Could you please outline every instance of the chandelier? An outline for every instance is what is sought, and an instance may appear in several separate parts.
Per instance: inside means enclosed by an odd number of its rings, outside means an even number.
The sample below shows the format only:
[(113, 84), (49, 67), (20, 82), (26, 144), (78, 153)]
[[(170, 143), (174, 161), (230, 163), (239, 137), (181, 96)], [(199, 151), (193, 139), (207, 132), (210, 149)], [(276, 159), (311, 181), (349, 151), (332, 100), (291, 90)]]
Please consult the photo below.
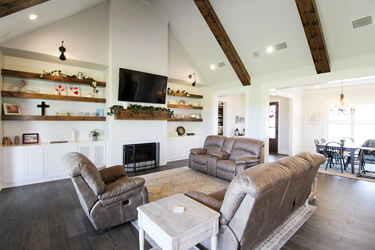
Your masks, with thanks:
[(346, 115), (344, 114), (353, 113), (355, 112), (355, 106), (352, 104), (345, 104), (344, 102), (343, 85), (343, 81), (341, 87), (340, 101), (338, 105), (330, 105), (329, 107), (329, 111), (330, 113), (341, 114)]

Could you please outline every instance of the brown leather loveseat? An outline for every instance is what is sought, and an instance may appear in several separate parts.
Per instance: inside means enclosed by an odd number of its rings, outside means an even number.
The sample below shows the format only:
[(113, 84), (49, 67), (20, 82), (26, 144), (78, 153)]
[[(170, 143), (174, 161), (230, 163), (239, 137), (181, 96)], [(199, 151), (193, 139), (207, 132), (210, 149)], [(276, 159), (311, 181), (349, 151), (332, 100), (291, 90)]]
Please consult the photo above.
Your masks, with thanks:
[(262, 148), (264, 144), (262, 141), (246, 138), (239, 138), (211, 135), (206, 138), (203, 148), (195, 148), (190, 150), (189, 161), (189, 167), (216, 177), (228, 180), (232, 180), (235, 176), (250, 167), (259, 164)]
[[(273, 163), (260, 164), (245, 170), (234, 178), (226, 190), (222, 190), (208, 195), (197, 191), (188, 191), (186, 195), (221, 213), (220, 214), (218, 241), (218, 249), (224, 250), (229, 249), (252, 249), (264, 240), (268, 235), (288, 218), (294, 211), (305, 203), (310, 194), (312, 184), (320, 165), (326, 161), (323, 155), (315, 153), (301, 153), (294, 157), (285, 157)], [(209, 249), (210, 241), (205, 241), (200, 243)]]

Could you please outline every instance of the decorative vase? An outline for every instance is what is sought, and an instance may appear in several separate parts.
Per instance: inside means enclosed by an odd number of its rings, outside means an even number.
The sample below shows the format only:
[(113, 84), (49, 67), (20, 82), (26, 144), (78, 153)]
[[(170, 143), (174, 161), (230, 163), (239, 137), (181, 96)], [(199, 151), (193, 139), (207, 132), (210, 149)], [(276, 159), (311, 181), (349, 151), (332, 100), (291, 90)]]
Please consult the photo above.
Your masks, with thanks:
[(92, 136), (92, 140), (94, 141), (97, 141), (97, 136)]

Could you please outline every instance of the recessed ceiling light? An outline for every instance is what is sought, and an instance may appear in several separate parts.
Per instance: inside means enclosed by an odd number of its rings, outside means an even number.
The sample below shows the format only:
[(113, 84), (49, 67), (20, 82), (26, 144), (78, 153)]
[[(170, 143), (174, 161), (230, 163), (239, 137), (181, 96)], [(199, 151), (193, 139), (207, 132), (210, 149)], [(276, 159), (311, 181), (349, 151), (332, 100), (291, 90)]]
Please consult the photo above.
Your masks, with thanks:
[(274, 47), (270, 46), (269, 47), (268, 46), (266, 50), (267, 52), (268, 53), (272, 53), (274, 51)]
[(29, 14), (29, 19), (32, 20), (38, 19), (36, 18), (39, 17), (35, 14), (31, 14), (30, 16)]
[(213, 70), (217, 69), (215, 68), (217, 67), (213, 64), (209, 67)]

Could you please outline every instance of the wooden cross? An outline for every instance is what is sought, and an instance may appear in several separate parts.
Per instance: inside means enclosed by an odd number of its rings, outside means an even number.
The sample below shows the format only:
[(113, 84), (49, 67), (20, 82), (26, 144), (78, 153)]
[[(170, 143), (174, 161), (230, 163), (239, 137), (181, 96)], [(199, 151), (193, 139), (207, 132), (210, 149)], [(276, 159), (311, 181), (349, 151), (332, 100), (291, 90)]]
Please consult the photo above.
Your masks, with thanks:
[(51, 107), (48, 105), (44, 103), (46, 102), (42, 101), (42, 103), (36, 106), (39, 108), (41, 108), (41, 116), (45, 116), (45, 109)]

